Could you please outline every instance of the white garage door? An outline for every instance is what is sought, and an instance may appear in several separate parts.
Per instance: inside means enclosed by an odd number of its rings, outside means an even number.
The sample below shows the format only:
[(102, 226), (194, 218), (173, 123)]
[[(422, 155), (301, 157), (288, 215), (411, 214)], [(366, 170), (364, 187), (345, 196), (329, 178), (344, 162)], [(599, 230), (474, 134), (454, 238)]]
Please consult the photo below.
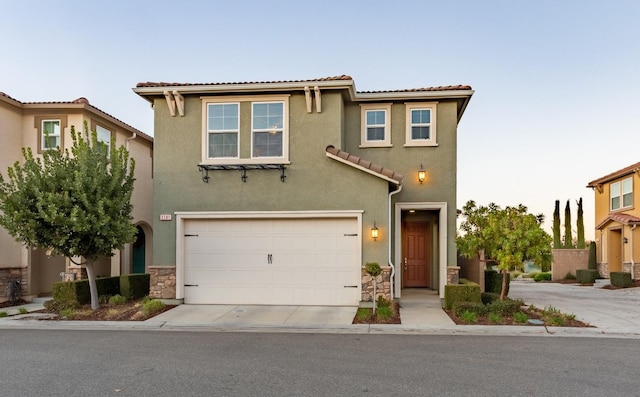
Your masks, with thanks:
[(360, 299), (361, 281), (360, 251), (357, 218), (315, 218), (313, 219), (190, 219), (185, 221), (184, 231), (184, 294), (185, 304), (266, 304), (289, 305), (357, 305)]

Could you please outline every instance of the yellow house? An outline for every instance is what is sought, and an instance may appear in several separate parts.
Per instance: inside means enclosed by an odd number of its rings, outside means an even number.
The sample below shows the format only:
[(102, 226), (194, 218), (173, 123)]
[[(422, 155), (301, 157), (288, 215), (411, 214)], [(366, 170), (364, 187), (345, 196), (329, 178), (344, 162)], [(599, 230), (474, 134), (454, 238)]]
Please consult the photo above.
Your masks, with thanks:
[(587, 186), (595, 190), (595, 238), (597, 246), (597, 255), (598, 269), (601, 276), (608, 278), (611, 272), (624, 272), (631, 273), (633, 280), (640, 279), (640, 264), (636, 263), (640, 260), (640, 228), (636, 228), (640, 223), (640, 195), (633, 194), (640, 186), (640, 162), (639, 162), (590, 182)]
[[(123, 250), (115, 252), (113, 257), (104, 259), (96, 271), (97, 275), (104, 276), (146, 272), (148, 265), (152, 263), (152, 176), (153, 138), (93, 106), (83, 97), (73, 101), (51, 102), (22, 102), (0, 92), (0, 171), (5, 177), (8, 167), (23, 159), (22, 148), (27, 146), (36, 155), (58, 147), (63, 149), (71, 147), (72, 141), (70, 132), (73, 125), (77, 131), (82, 131), (85, 121), (91, 130), (96, 130), (101, 141), (107, 144), (125, 145), (136, 162), (134, 190), (132, 195), (133, 221), (138, 228), (138, 238), (135, 244), (127, 244)], [(36, 296), (49, 295), (52, 291), (52, 284), (66, 278), (75, 278), (82, 270), (63, 257), (47, 256), (44, 250), (28, 248), (15, 241), (4, 228), (0, 228), (0, 301), (4, 300), (9, 280), (21, 279), (23, 295)]]

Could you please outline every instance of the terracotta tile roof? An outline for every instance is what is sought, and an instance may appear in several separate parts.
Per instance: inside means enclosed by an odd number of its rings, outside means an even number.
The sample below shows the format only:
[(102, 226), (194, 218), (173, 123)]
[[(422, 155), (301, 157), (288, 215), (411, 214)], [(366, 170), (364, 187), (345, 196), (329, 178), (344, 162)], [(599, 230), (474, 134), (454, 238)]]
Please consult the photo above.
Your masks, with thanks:
[(596, 229), (600, 229), (608, 223), (612, 221), (618, 222), (625, 225), (629, 225), (640, 224), (640, 218), (629, 214), (623, 213), (610, 213), (607, 218), (596, 226)]
[(403, 175), (382, 166), (374, 164), (357, 156), (351, 154), (336, 148), (332, 145), (326, 146), (326, 153), (335, 156), (336, 160), (341, 159), (340, 161), (387, 180), (396, 184), (401, 184), (403, 180)]
[(105, 112), (98, 108), (90, 104), (89, 100), (84, 97), (80, 97), (74, 100), (70, 101), (52, 101), (30, 102), (23, 102), (11, 97), (3, 92), (0, 92), (0, 96), (10, 99), (23, 105), (85, 105), (90, 108), (97, 112), (107, 116), (112, 119), (124, 125), (149, 142), (153, 142), (153, 137), (143, 132), (138, 130), (130, 125), (118, 119), (110, 114)]
[(358, 93), (399, 93), (418, 92), (441, 91), (464, 90), (472, 90), (471, 86), (465, 85), (449, 85), (447, 86), (426, 87), (420, 88), (402, 89), (394, 90), (372, 91), (358, 91)]
[(340, 76), (336, 76), (304, 80), (292, 80), (270, 81), (244, 82), (228, 82), (206, 83), (179, 83), (175, 82), (171, 83), (167, 82), (141, 82), (136, 85), (137, 88), (146, 87), (192, 86), (211, 85), (238, 85), (261, 84), (293, 83), (308, 83), (324, 81), (340, 81), (353, 80), (349, 75), (341, 75)]
[(587, 187), (591, 187), (592, 188), (603, 184), (632, 173), (640, 171), (640, 162), (639, 162), (614, 172), (592, 181), (588, 183)]

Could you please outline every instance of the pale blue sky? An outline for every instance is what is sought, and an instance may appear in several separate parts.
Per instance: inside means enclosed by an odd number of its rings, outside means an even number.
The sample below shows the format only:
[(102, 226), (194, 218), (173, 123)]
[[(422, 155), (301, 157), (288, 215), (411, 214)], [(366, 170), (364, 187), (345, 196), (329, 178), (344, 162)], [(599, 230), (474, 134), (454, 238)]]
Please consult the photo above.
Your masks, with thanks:
[(590, 181), (640, 160), (635, 151), (640, 145), (640, 2), (636, 1), (333, 1), (133, 1), (19, 1), (0, 0), (0, 90), (21, 101), (67, 101), (83, 96), (100, 109), (149, 134), (153, 134), (153, 115), (149, 105), (130, 90), (140, 81), (192, 82), (221, 82), (307, 79), (344, 74), (353, 76), (358, 90), (383, 90), (467, 83), (476, 91), (458, 128), (458, 208), (471, 198), (480, 204), (527, 205), (533, 213), (546, 213), (545, 229), (550, 230), (554, 201), (584, 198), (587, 238), (593, 238), (593, 191), (584, 187)]

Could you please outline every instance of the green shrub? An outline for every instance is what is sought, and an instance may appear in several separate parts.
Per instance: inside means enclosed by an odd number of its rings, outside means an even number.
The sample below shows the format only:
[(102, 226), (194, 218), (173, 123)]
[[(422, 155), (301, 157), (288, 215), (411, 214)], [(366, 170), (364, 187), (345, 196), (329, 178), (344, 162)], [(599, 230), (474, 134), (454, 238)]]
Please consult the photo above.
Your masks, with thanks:
[(484, 316), (487, 312), (487, 307), (479, 302), (456, 302), (452, 309), (456, 316), (460, 317), (463, 312), (472, 312), (479, 316)]
[[(490, 292), (494, 293), (501, 294), (502, 288), (503, 274), (494, 270), (485, 270), (485, 292)], [(509, 273), (507, 273), (507, 285), (506, 294), (508, 295), (510, 284), (511, 277)]]
[(28, 312), (29, 311), (25, 308), (22, 307), (18, 309), (19, 314), (27, 314)]
[(115, 295), (120, 294), (120, 285), (119, 276), (112, 277), (106, 277), (96, 278), (96, 286), (99, 297), (104, 295), (111, 296)]
[(579, 283), (584, 284), (593, 284), (597, 278), (598, 276), (598, 271), (593, 269), (580, 269), (576, 270), (576, 278)]
[(446, 310), (451, 310), (455, 302), (474, 302), (481, 303), (481, 294), (479, 285), (463, 279), (459, 280), (465, 284), (449, 284), (445, 285), (444, 303)]
[(109, 298), (108, 303), (111, 305), (124, 305), (127, 301), (127, 300), (124, 296), (120, 295), (114, 295)]
[(570, 272), (567, 272), (566, 276), (565, 274), (565, 279), (568, 280), (575, 280), (576, 278), (577, 277)]
[(521, 308), (524, 304), (522, 300), (517, 300), (507, 299), (503, 301), (497, 300), (488, 305), (487, 308), (488, 312), (493, 313), (497, 313), (501, 315), (506, 316), (512, 315), (517, 312), (521, 310)]
[(356, 319), (362, 322), (367, 322), (370, 320), (372, 313), (372, 309), (366, 308), (358, 308), (356, 314)]
[(593, 240), (589, 245), (589, 254), (588, 265), (588, 269), (596, 270), (597, 268), (596, 244)]
[(610, 272), (610, 279), (611, 285), (616, 287), (627, 288), (632, 286), (632, 279), (630, 273), (622, 272)]
[(463, 321), (468, 324), (475, 323), (477, 323), (478, 319), (478, 315), (476, 313), (469, 311), (463, 311), (460, 316)]
[(143, 312), (145, 315), (149, 315), (158, 311), (164, 308), (164, 303), (160, 300), (154, 299), (150, 299), (152, 300), (147, 300), (143, 305)]
[(150, 288), (150, 274), (129, 274), (125, 275), (120, 275), (119, 282), (120, 295), (121, 295), (130, 300), (139, 299), (149, 294)]
[(9, 314), (5, 311), (0, 311), (0, 318), (7, 317), (8, 315)]
[(551, 279), (551, 273), (545, 272), (538, 272), (540, 273), (536, 273), (533, 278), (535, 282), (546, 281), (550, 281)]
[(495, 301), (500, 299), (500, 294), (491, 292), (485, 292), (481, 294), (481, 299), (483, 304), (487, 305)]
[(516, 322), (519, 323), (526, 323), (528, 320), (528, 316), (524, 312), (518, 312), (514, 313), (513, 317)]
[(378, 308), (382, 307), (386, 307), (390, 308), (391, 306), (391, 301), (386, 299), (382, 296), (378, 296), (376, 304), (377, 309)]
[(43, 303), (45, 309), (50, 312), (59, 313), (66, 309), (74, 309), (78, 307), (78, 303), (74, 301), (63, 301), (54, 299), (52, 300), (48, 300)]
[(381, 268), (377, 262), (369, 262), (365, 264), (365, 272), (374, 277), (375, 277), (381, 274), (382, 273), (382, 269)]
[(517, 279), (522, 273), (521, 271), (515, 270), (517, 271), (512, 271), (510, 274), (510, 279)]
[(379, 306), (376, 310), (376, 316), (381, 319), (389, 319), (393, 317), (393, 311), (391, 307), (389, 306)]
[(489, 312), (487, 316), (488, 319), (490, 323), (497, 324), (503, 322), (502, 317), (499, 313)]

